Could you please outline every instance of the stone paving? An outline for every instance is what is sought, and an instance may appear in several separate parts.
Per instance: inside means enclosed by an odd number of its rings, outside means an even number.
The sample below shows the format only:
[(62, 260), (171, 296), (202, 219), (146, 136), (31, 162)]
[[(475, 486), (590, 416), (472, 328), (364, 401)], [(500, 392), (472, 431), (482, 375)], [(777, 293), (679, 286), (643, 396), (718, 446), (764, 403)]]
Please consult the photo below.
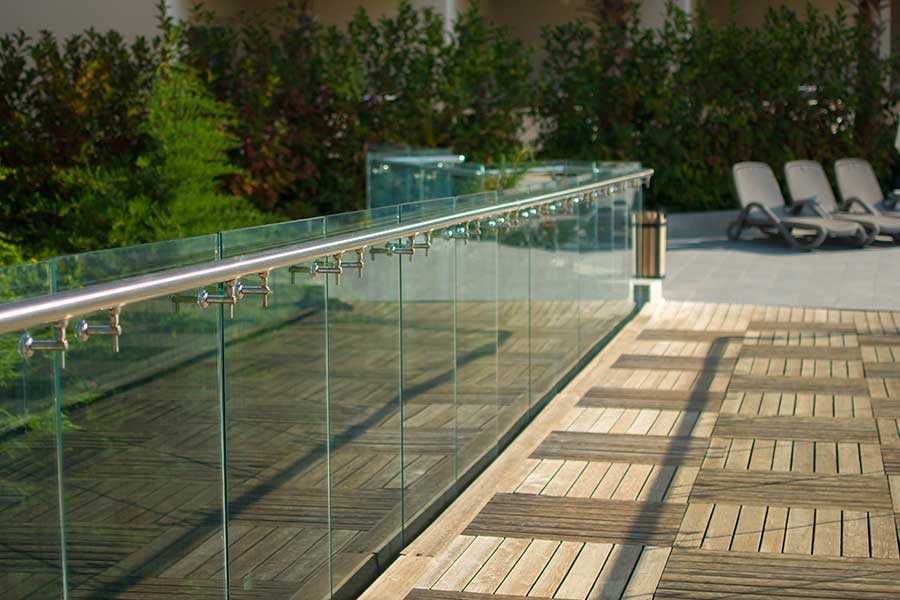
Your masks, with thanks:
[(724, 235), (725, 225), (733, 216), (731, 210), (698, 218), (694, 215), (671, 215), (667, 257), (669, 274), (663, 284), (663, 294), (666, 299), (677, 300), (851, 309), (890, 310), (900, 307), (900, 247), (884, 239), (865, 249), (850, 248), (837, 242), (828, 242), (816, 251), (805, 253), (792, 250), (783, 241), (760, 238), (729, 242)]

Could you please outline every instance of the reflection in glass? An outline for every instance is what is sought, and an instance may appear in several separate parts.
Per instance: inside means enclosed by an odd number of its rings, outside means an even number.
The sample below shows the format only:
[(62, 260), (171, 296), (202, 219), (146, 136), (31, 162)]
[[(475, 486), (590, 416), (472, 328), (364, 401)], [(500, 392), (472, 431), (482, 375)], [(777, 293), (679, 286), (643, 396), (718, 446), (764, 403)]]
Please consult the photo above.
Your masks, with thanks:
[[(339, 286), (334, 276), (328, 276), (326, 321), (327, 331), (330, 425), (332, 576), (335, 589), (377, 554), (399, 549), (402, 522), (403, 457), (401, 444), (400, 335), (399, 261), (406, 255), (372, 254), (371, 248), (364, 257), (366, 264), (361, 277), (354, 273), (343, 274)], [(398, 208), (391, 208), (326, 217), (326, 234), (331, 235), (398, 223)], [(393, 542), (394, 548), (385, 548), (386, 542)]]
[[(0, 546), (0, 586), (4, 597), (14, 600), (25, 598), (57, 598), (62, 596), (63, 581), (58, 483), (58, 434), (61, 428), (71, 428), (71, 423), (58, 414), (55, 393), (55, 376), (58, 371), (56, 353), (37, 353), (27, 361), (17, 353), (18, 332), (0, 335)], [(0, 301), (6, 302), (52, 293), (52, 263), (39, 263), (0, 269)], [(37, 339), (53, 338), (50, 328), (38, 327), (29, 332)]]
[[(61, 398), (67, 425), (62, 431), (65, 480), (64, 495), (69, 588), (71, 597), (112, 598), (124, 595), (152, 595), (162, 589), (185, 596), (225, 591), (220, 399), (218, 373), (218, 310), (202, 310), (194, 304), (177, 305), (168, 297), (128, 305), (120, 352), (114, 353), (110, 338), (98, 337), (70, 344), (65, 371), (61, 371)], [(114, 251), (58, 259), (60, 278), (70, 287), (93, 284), (95, 276), (106, 279), (107, 268), (122, 258)], [(217, 257), (216, 235), (146, 249), (148, 256), (165, 256), (170, 268), (178, 266), (181, 252), (188, 261), (204, 254), (207, 262)], [(109, 322), (105, 311), (83, 316), (92, 325)]]

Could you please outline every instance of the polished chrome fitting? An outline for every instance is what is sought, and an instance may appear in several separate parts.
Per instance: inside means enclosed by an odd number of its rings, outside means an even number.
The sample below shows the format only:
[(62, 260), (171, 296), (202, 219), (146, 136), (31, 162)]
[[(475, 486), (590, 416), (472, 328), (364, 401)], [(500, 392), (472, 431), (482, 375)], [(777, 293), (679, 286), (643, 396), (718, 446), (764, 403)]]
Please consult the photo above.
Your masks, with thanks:
[(68, 349), (68, 342), (66, 338), (66, 329), (68, 324), (68, 320), (62, 320), (55, 323), (53, 327), (55, 334), (55, 340), (36, 340), (27, 332), (20, 337), (18, 343), (18, 353), (24, 358), (31, 358), (37, 352), (60, 352), (61, 369), (66, 367), (65, 354)]
[(370, 249), (370, 253), (374, 262), (375, 255), (382, 254), (389, 257), (397, 255), (408, 255), (411, 261), (415, 253), (415, 234), (408, 237), (405, 245), (402, 241), (386, 243), (384, 247), (374, 247)]
[[(428, 256), (432, 245), (433, 230), (429, 230), (421, 233), (424, 241), (418, 242), (413, 241), (412, 249), (419, 250), (423, 250), (426, 257)], [(412, 239), (415, 240), (415, 235)]]
[(363, 258), (365, 247), (361, 247), (354, 250), (357, 257), (356, 261), (346, 261), (341, 258), (341, 265), (342, 269), (356, 269), (358, 274), (358, 278), (362, 278), (362, 275), (365, 264)]
[(77, 323), (75, 329), (75, 335), (79, 342), (84, 343), (92, 336), (107, 336), (111, 338), (113, 352), (119, 353), (119, 338), (122, 332), (120, 321), (120, 315), (121, 307), (113, 307), (108, 310), (109, 316), (108, 324), (102, 325), (92, 325), (86, 320), (82, 320)]
[(230, 320), (234, 315), (234, 306), (239, 298), (242, 296), (242, 285), (238, 278), (224, 283), (224, 293), (220, 294), (211, 294), (205, 289), (198, 292), (196, 300), (198, 306), (202, 308), (208, 308), (211, 304), (215, 304), (228, 306)]
[(447, 229), (447, 238), (454, 240), (462, 240), (466, 245), (470, 236), (468, 228), (468, 224), (460, 224), (452, 226)]
[(250, 286), (239, 283), (237, 290), (237, 295), (238, 299), (242, 299), (246, 295), (258, 295), (262, 296), (262, 308), (266, 309), (269, 305), (269, 295), (273, 292), (269, 284), (269, 272), (262, 272), (258, 274), (260, 281), (260, 285), (256, 286)]
[(292, 266), (288, 268), (291, 275), (291, 283), (295, 282), (294, 277), (295, 273), (308, 273), (314, 276), (321, 274), (331, 274), (335, 275), (335, 281), (336, 285), (340, 285), (340, 277), (343, 271), (343, 251), (333, 255), (333, 262), (318, 259), (314, 260), (311, 266)]

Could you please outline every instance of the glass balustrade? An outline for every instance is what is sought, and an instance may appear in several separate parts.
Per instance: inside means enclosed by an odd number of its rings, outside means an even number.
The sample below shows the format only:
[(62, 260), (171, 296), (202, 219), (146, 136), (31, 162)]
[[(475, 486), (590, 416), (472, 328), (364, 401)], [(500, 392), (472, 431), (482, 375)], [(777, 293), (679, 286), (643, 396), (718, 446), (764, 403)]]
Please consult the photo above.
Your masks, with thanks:
[[(635, 308), (629, 293), (631, 262), (629, 215), (641, 205), (641, 171), (638, 165), (614, 165), (565, 176), (530, 180), (503, 191), (457, 195), (163, 243), (64, 257), (0, 270), (0, 303), (10, 303), (139, 277), (151, 279), (174, 269), (218, 263), (304, 244), (363, 235), (393, 227), (426, 223), (399, 239), (356, 245), (309, 262), (268, 268), (202, 289), (190, 288), (93, 313), (73, 315), (65, 325), (49, 323), (29, 328), (30, 346), (20, 330), (0, 334), (0, 579), (5, 598), (347, 598), (364, 586), (472, 480)], [(426, 224), (465, 214), (484, 214), (447, 227)]]

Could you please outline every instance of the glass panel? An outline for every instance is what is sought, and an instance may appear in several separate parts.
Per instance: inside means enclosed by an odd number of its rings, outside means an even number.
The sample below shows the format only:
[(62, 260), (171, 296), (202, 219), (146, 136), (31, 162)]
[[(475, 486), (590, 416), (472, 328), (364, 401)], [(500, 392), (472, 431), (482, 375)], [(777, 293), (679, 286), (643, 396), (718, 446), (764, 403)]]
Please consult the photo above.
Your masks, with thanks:
[[(328, 483), (325, 315), (325, 278), (283, 267), (268, 273), (268, 308), (263, 308), (261, 294), (245, 295), (236, 306), (234, 319), (225, 319), (225, 396), (228, 503), (229, 560), (232, 593), (251, 592), (273, 599), (326, 597), (330, 584), (328, 510)], [(222, 255), (226, 258), (324, 238), (324, 218), (226, 232), (222, 234)], [(246, 286), (261, 286), (260, 278), (249, 275), (241, 280)]]
[[(422, 513), (432, 502), (452, 487), (456, 479), (456, 428), (454, 324), (455, 242), (435, 231), (427, 257), (422, 249), (417, 250), (413, 260), (401, 260), (404, 429), (404, 479), (406, 486), (404, 505), (406, 536), (422, 527), (433, 513)], [(453, 198), (401, 205), (401, 222), (422, 220), (452, 213), (455, 203)], [(420, 235), (417, 242), (424, 243), (426, 236)]]
[[(532, 386), (532, 400), (537, 403), (552, 390), (563, 374), (575, 364), (577, 353), (578, 312), (577, 301), (578, 280), (576, 275), (577, 243), (577, 217), (566, 212), (562, 203), (555, 203), (542, 210), (531, 210), (528, 217), (532, 242), (531, 251)], [(558, 183), (558, 189), (564, 186)]]
[[(456, 281), (456, 312), (455, 321), (457, 376), (457, 416), (458, 473), (462, 475), (471, 467), (483, 459), (489, 459), (495, 456), (498, 436), (497, 419), (498, 396), (497, 391), (497, 325), (498, 265), (497, 230), (482, 224), (480, 238), (474, 237), (474, 222), (470, 228), (470, 239), (455, 241)], [(465, 197), (457, 199), (456, 212), (464, 212), (496, 203), (496, 195), (492, 193)]]
[[(162, 590), (181, 597), (224, 595), (225, 577), (222, 481), (221, 404), (219, 382), (219, 309), (200, 309), (190, 293), (182, 305), (167, 297), (131, 304), (123, 308), (121, 350), (114, 354), (110, 337), (92, 336), (84, 343), (71, 341), (65, 369), (61, 372), (64, 413), (65, 511), (69, 587), (73, 596), (96, 598), (157, 595)], [(95, 276), (105, 281), (115, 270), (128, 271), (136, 256), (156, 256), (154, 269), (182, 267), (180, 259), (213, 261), (217, 256), (217, 236), (206, 236), (169, 244), (144, 246), (142, 254), (126, 249), (127, 261), (115, 250), (58, 259), (59, 276), (70, 288), (93, 284)], [(106, 312), (84, 316), (93, 326), (109, 323)]]
[[(401, 441), (400, 330), (399, 264), (406, 256), (366, 253), (362, 276), (346, 271), (338, 284), (331, 274), (327, 282), (327, 314), (331, 449), (331, 516), (333, 585), (336, 590), (358, 569), (377, 558), (379, 564), (399, 548), (401, 543), (403, 470)], [(398, 223), (398, 208), (383, 209), (326, 217), (326, 232), (328, 236)]]
[[(0, 334), (0, 538), (3, 548), (0, 554), (0, 586), (6, 599), (62, 597), (62, 565), (59, 523), (57, 442), (59, 427), (72, 427), (68, 420), (59, 421), (55, 394), (56, 352), (43, 352), (26, 361), (16, 352), (20, 333)], [(0, 269), (0, 302), (8, 302), (52, 293), (52, 267), (49, 262)], [(52, 339), (51, 329), (37, 326), (31, 332), (37, 340)]]
[(579, 292), (579, 352), (584, 353), (591, 349), (612, 327), (611, 321), (618, 316), (613, 278), (616, 273), (613, 250), (613, 222), (612, 203), (607, 196), (596, 193), (583, 195), (579, 207), (579, 262), (582, 274)]
[[(507, 215), (494, 220), (497, 227), (498, 242), (498, 385), (499, 401), (498, 426), (501, 437), (507, 434), (528, 411), (531, 402), (530, 389), (530, 274), (530, 245), (529, 228), (516, 213), (511, 217)], [(520, 192), (505, 192), (500, 195), (499, 203), (511, 202), (525, 196)]]

